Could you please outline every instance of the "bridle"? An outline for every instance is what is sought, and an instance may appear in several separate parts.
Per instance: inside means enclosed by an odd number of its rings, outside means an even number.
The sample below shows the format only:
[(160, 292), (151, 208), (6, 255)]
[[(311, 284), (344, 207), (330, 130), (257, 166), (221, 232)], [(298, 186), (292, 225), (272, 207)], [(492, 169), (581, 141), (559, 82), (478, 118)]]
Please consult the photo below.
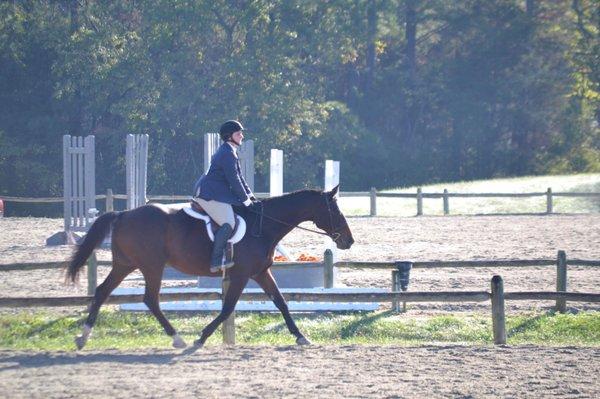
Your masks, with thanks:
[(337, 244), (337, 240), (341, 237), (341, 233), (339, 233), (340, 228), (334, 228), (333, 218), (329, 199), (328, 195), (326, 193), (325, 198), (325, 200), (327, 205), (328, 213), (330, 222), (331, 234), (329, 237)]
[(260, 211), (256, 211), (250, 208), (249, 211), (258, 215), (258, 224), (259, 224), (257, 233), (251, 233), (255, 237), (260, 237), (262, 234), (263, 217), (281, 224), (306, 231), (321, 235), (329, 236), (337, 245), (337, 240), (341, 237), (341, 233), (339, 233), (340, 228), (334, 228), (332, 211), (331, 210), (331, 205), (329, 199), (327, 195), (325, 195), (325, 200), (327, 207), (331, 231), (331, 234), (324, 232), (291, 224), (287, 222), (281, 220), (265, 214), (264, 213), (263, 203), (259, 201), (260, 207)]

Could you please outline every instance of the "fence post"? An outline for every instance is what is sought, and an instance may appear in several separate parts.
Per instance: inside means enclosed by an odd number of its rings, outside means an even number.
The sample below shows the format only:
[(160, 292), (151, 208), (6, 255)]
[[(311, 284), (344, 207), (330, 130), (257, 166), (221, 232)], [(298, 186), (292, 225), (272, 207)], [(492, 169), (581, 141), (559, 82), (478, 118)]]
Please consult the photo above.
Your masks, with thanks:
[(377, 192), (375, 187), (371, 187), (370, 192), (370, 216), (377, 216), (377, 209), (376, 205), (377, 197)]
[(97, 260), (95, 250), (88, 260), (87, 265), (87, 271), (88, 285), (87, 292), (89, 296), (94, 296), (97, 284)]
[[(407, 291), (409, 283), (410, 277), (410, 272), (412, 268), (412, 262), (400, 261), (395, 263), (397, 274), (397, 282), (399, 290), (403, 292)], [(406, 302), (402, 302), (402, 310), (400, 310), (398, 303), (398, 307), (399, 311), (406, 312), (407, 306)]]
[[(399, 270), (392, 270), (392, 292), (396, 292), (400, 291)], [(392, 302), (391, 310), (394, 312), (400, 312), (400, 305), (398, 300), (394, 299)]]
[(547, 209), (546, 213), (548, 214), (552, 214), (553, 212), (553, 204), (552, 189), (548, 187), (546, 195), (547, 199)]
[(333, 253), (330, 249), (326, 249), (324, 253), (324, 288), (333, 288), (334, 281), (333, 264)]
[(444, 189), (443, 196), (443, 201), (444, 215), (448, 215), (449, 213), (449, 203), (448, 190), (446, 189)]
[(495, 274), (491, 281), (491, 291), (492, 313), (493, 330), (494, 344), (498, 345), (502, 345), (506, 344), (505, 310), (504, 301), (504, 296), (503, 281), (501, 276)]
[[(235, 310), (233, 310), (229, 317), (224, 321), (222, 325), (223, 343), (227, 345), (235, 345)], [(222, 302), (224, 302), (226, 294), (229, 288), (230, 284), (230, 279), (229, 275), (225, 275), (222, 281)]]
[(417, 188), (417, 216), (421, 216), (423, 213), (423, 201), (422, 190), (419, 186), (419, 188)]
[[(392, 291), (397, 292), (403, 292), (407, 291), (409, 283), (410, 277), (410, 272), (412, 268), (412, 262), (400, 261), (395, 263), (396, 270), (392, 270)], [(406, 302), (402, 302), (402, 309), (398, 300), (392, 300), (392, 311), (399, 312), (406, 312), (407, 306)]]
[[(567, 265), (566, 254), (564, 250), (559, 250), (557, 258), (557, 273), (556, 288), (557, 292), (567, 292)], [(564, 313), (566, 312), (566, 299), (556, 299), (556, 303), (555, 308), (557, 312)]]
[(114, 201), (113, 192), (111, 188), (107, 189), (106, 198), (106, 205), (105, 210), (106, 212), (110, 212), (114, 211)]

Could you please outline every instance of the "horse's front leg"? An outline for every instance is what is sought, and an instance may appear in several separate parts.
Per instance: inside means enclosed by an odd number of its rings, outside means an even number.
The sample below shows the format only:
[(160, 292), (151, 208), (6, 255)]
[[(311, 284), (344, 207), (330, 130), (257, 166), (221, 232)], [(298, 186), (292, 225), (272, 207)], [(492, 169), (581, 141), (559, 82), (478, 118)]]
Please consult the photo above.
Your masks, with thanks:
[(270, 298), (282, 314), (290, 333), (296, 337), (296, 343), (299, 345), (309, 345), (311, 343), (299, 330), (291, 316), (286, 302), (279, 289), (270, 269), (267, 269), (262, 272), (253, 278), (261, 287)]
[(218, 316), (202, 330), (200, 338), (193, 343), (197, 347), (202, 347), (206, 341), (214, 332), (219, 325), (229, 317), (234, 310), (243, 290), (250, 278), (247, 276), (234, 275), (230, 277), (230, 285), (223, 301), (222, 309)]

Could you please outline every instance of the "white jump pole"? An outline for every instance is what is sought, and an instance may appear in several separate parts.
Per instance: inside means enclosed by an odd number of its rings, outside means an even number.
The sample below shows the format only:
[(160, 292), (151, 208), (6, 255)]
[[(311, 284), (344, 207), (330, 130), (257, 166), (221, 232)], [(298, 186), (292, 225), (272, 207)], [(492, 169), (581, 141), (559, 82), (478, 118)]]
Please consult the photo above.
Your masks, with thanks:
[(325, 163), (324, 190), (327, 191), (331, 190), (337, 185), (339, 185), (340, 171), (340, 161), (326, 160)]
[(276, 149), (271, 149), (270, 168), (270, 197), (281, 196), (283, 193), (283, 151)]
[[(270, 184), (269, 189), (270, 197), (279, 196), (283, 195), (283, 151), (276, 149), (271, 149), (270, 166)], [(279, 244), (276, 247), (276, 251), (278, 252), (289, 260), (293, 260), (288, 250), (283, 246), (284, 245)]]
[[(340, 162), (332, 160), (325, 160), (324, 187), (325, 191), (329, 191), (339, 184), (340, 178)], [(325, 237), (325, 249), (331, 249), (333, 256), (333, 262), (336, 262), (338, 258), (337, 248), (334, 242), (329, 237)]]
[(136, 135), (128, 134), (126, 140), (126, 178), (127, 200), (127, 209), (133, 209), (146, 204), (147, 200), (146, 191), (147, 193), (147, 172), (148, 150), (148, 134)]

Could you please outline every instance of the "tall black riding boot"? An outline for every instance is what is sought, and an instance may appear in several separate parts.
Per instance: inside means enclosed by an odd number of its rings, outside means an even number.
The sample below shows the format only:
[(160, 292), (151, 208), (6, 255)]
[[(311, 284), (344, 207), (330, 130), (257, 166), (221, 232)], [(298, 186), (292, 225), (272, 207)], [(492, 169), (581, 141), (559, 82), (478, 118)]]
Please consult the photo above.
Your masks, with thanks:
[(232, 232), (232, 228), (229, 224), (225, 223), (219, 228), (215, 234), (214, 240), (214, 244), (211, 257), (210, 270), (212, 272), (217, 272), (223, 269), (228, 269), (234, 265), (233, 261), (223, 261), (224, 250), (225, 250), (227, 244), (227, 240), (229, 239)]

